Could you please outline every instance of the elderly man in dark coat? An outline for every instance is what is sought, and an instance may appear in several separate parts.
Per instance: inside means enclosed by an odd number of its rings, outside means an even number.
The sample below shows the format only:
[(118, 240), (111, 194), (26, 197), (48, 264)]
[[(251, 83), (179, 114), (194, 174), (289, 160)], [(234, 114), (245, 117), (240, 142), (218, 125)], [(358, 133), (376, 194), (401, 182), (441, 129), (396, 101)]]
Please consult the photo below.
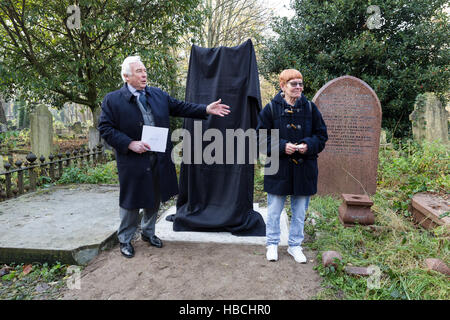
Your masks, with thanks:
[(120, 197), (119, 201), (121, 222), (118, 231), (121, 253), (126, 257), (130, 258), (134, 256), (134, 249), (131, 242), (137, 229), (140, 208), (144, 210), (141, 221), (142, 239), (157, 247), (162, 247), (162, 241), (155, 234), (155, 225), (160, 202), (166, 201), (178, 192), (178, 187), (175, 167), (171, 159), (171, 153), (173, 146), (169, 135), (165, 153), (152, 152), (152, 146), (141, 140), (142, 130), (144, 125), (169, 128), (169, 115), (202, 119), (206, 119), (208, 114), (224, 116), (230, 112), (229, 106), (221, 104), (219, 100), (208, 105), (188, 103), (176, 100), (160, 89), (147, 86), (147, 76), (145, 67), (138, 56), (126, 57), (122, 65), (122, 77), (125, 85), (119, 90), (107, 94), (102, 103), (102, 110), (99, 120), (98, 128), (102, 137), (115, 149), (120, 186)]

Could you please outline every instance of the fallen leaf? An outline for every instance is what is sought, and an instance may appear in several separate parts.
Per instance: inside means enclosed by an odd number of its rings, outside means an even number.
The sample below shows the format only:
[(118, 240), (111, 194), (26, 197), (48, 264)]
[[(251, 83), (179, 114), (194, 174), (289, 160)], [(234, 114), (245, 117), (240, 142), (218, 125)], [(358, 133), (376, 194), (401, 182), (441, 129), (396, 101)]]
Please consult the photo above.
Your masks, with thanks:
[(10, 272), (13, 268), (7, 266), (0, 269), (0, 277), (4, 277), (2, 276), (9, 274)]
[(23, 267), (23, 274), (26, 275), (30, 273), (32, 269), (32, 265), (30, 264), (26, 265)]

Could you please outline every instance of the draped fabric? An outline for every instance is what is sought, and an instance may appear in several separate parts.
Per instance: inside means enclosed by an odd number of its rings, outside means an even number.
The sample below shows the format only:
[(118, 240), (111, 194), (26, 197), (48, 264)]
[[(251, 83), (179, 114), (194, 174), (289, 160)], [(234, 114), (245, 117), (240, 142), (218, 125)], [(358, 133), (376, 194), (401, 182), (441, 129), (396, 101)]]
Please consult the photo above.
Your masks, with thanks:
[[(252, 41), (248, 41), (236, 47), (203, 48), (196, 46), (192, 46), (189, 67), (185, 101), (208, 104), (219, 99), (231, 107), (231, 113), (226, 117), (211, 116), (206, 120), (185, 119), (183, 128), (190, 132), (191, 140), (183, 139), (183, 152), (190, 156), (190, 163), (182, 162), (181, 167), (177, 208), (176, 214), (168, 219), (174, 222), (173, 231), (227, 231), (240, 236), (265, 236), (265, 224), (261, 215), (253, 209), (254, 166), (255, 158), (252, 159), (250, 150), (253, 142), (248, 138), (239, 140), (233, 136), (227, 137), (227, 128), (228, 134), (238, 132), (245, 133), (249, 129), (256, 129), (258, 112), (262, 109), (257, 65)], [(201, 154), (194, 151), (196, 141), (201, 141)], [(213, 157), (214, 163), (202, 157), (206, 153)], [(208, 139), (202, 138), (207, 129), (216, 129), (209, 132)], [(219, 147), (221, 138), (223, 143), (223, 148)], [(195, 161), (201, 160), (200, 165)], [(242, 155), (246, 157), (242, 162)], [(218, 134), (219, 130), (223, 139)]]

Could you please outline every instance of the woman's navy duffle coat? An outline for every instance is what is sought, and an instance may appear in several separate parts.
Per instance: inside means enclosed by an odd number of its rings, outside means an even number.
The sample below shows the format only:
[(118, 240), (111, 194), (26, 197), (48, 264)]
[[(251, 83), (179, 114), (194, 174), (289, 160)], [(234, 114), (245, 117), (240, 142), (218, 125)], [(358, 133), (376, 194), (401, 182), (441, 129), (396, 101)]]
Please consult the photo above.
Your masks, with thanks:
[[(327, 130), (325, 123), (320, 112), (314, 103), (308, 101), (306, 97), (302, 94), (293, 107), (288, 104), (283, 98), (280, 91), (264, 109), (259, 113), (257, 129), (268, 129), (268, 139), (267, 150), (271, 151), (271, 144), (274, 143), (278, 144), (279, 158), (279, 169), (277, 173), (272, 175), (266, 174), (264, 178), (264, 191), (277, 195), (314, 195), (317, 191), (318, 169), (317, 159), (319, 153), (323, 150), (328, 139)], [(289, 142), (297, 144), (306, 143), (308, 147), (306, 153), (302, 155), (297, 151), (291, 155), (285, 154), (285, 145)], [(271, 141), (270, 136), (270, 129), (279, 129), (279, 141)], [(269, 153), (268, 156), (275, 156)]]

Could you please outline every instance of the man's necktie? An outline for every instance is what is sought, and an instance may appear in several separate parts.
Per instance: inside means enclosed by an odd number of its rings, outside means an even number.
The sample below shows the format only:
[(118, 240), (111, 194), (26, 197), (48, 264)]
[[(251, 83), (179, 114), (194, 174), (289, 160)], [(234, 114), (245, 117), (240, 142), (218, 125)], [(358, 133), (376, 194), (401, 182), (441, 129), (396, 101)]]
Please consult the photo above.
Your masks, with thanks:
[(148, 108), (144, 90), (137, 90), (137, 91), (139, 94), (139, 100), (144, 108), (146, 109)]
[(144, 120), (144, 124), (154, 126), (155, 124), (153, 114), (149, 104), (148, 105), (147, 100), (145, 96), (145, 91), (143, 90), (136, 90), (139, 94), (138, 101), (138, 105), (141, 110)]

